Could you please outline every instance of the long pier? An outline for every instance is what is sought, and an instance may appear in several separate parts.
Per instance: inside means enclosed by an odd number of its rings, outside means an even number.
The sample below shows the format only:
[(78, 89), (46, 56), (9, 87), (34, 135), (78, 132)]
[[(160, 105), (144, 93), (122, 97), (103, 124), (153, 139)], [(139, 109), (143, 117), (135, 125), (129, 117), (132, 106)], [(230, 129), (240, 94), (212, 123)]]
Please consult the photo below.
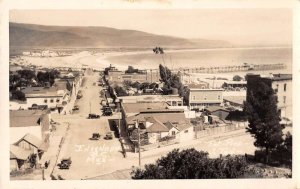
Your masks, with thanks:
[(234, 72), (253, 71), (275, 70), (286, 69), (287, 66), (286, 65), (282, 63), (277, 63), (279, 64), (254, 64), (248, 65), (234, 66), (230, 66), (210, 67), (205, 67), (185, 68), (177, 68), (172, 70), (173, 72), (177, 72), (179, 71), (185, 73), (223, 73)]

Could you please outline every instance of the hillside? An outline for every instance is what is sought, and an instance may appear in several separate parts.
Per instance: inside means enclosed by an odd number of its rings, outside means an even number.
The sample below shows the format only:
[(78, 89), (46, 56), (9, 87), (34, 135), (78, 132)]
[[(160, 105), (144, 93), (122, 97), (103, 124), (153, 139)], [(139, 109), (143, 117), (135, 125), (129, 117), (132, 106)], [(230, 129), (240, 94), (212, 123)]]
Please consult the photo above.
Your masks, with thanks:
[(28, 24), (10, 23), (9, 27), (10, 43), (10, 47), (96, 47), (149, 47), (151, 48), (156, 46), (190, 48), (205, 48), (228, 47), (232, 46), (227, 42), (215, 40), (192, 39), (186, 39), (168, 36), (157, 35), (149, 33), (133, 30), (123, 30), (105, 27), (92, 27), (70, 26), (49, 26)]

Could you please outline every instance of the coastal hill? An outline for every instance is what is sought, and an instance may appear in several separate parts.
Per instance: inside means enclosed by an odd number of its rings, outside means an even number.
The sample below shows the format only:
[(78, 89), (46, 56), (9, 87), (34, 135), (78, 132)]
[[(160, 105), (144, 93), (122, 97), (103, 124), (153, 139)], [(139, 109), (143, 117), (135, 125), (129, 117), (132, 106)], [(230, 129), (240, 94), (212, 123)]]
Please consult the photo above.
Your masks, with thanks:
[(218, 40), (194, 39), (188, 39), (154, 34), (133, 30), (123, 30), (105, 27), (67, 26), (50, 26), (29, 24), (11, 23), (9, 25), (9, 32), (10, 38), (9, 42), (11, 47), (62, 47), (66, 48), (81, 47), (90, 47), (94, 48), (101, 47), (132, 47), (151, 48), (157, 46), (181, 48), (216, 48), (229, 47), (233, 46), (229, 42)]

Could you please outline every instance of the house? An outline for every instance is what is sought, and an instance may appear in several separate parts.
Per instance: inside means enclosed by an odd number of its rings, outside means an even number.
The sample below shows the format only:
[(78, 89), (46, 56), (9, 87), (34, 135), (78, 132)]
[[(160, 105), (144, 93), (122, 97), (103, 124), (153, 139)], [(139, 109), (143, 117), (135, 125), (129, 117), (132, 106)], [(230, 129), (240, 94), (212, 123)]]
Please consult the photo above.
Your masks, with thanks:
[(132, 137), (132, 133), (137, 129), (136, 124), (137, 120), (139, 122), (139, 126), (140, 132), (146, 135), (147, 140), (147, 144), (155, 144), (169, 138), (173, 139), (177, 139), (180, 141), (192, 140), (194, 137), (193, 127), (185, 117), (184, 112), (178, 113), (167, 113), (163, 112), (159, 113), (144, 113), (144, 112), (138, 115), (129, 117), (126, 120), (127, 125), (127, 129), (130, 139), (134, 141)]
[(164, 102), (158, 102), (154, 103), (122, 103), (123, 117), (128, 135), (131, 140), (135, 133), (137, 128), (136, 124), (138, 120), (140, 131), (145, 134), (147, 139), (147, 144), (152, 144), (157, 143), (167, 137), (175, 138), (179, 140), (179, 141), (190, 140), (194, 137), (193, 127), (190, 122), (186, 117), (183, 109), (168, 109), (169, 105)]
[(20, 140), (25, 134), (29, 134), (34, 136), (43, 142), (46, 147), (49, 145), (49, 133), (51, 125), (50, 122), (51, 118), (48, 110), (14, 110), (10, 111), (10, 144), (14, 144)]
[(220, 106), (223, 102), (223, 89), (211, 89), (193, 88), (189, 88), (188, 97), (189, 95), (189, 105), (190, 109), (204, 109), (205, 107), (212, 106)]
[(219, 119), (224, 120), (226, 119), (229, 114), (230, 111), (222, 107), (218, 106), (210, 106), (206, 108), (205, 109), (205, 110), (208, 114), (209, 115), (217, 116)]
[(10, 171), (15, 171), (22, 170), (28, 168), (29, 168), (29, 159), (32, 154), (33, 153), (29, 150), (24, 149), (16, 145), (10, 145)]
[(37, 155), (36, 156), (37, 163), (38, 163), (42, 156), (44, 152), (46, 152), (49, 146), (49, 143), (46, 143), (35, 136), (29, 133), (27, 133), (20, 139), (16, 142), (13, 144), (24, 149), (31, 152), (31, 154)]
[(251, 89), (256, 87), (256, 83), (259, 82), (263, 82), (267, 85), (271, 87), (273, 89), (277, 96), (277, 107), (280, 114), (281, 118), (285, 118), (292, 119), (292, 74), (277, 74), (263, 75), (251, 74), (247, 74), (246, 78), (248, 86), (248, 88), (247, 92), (253, 90)]

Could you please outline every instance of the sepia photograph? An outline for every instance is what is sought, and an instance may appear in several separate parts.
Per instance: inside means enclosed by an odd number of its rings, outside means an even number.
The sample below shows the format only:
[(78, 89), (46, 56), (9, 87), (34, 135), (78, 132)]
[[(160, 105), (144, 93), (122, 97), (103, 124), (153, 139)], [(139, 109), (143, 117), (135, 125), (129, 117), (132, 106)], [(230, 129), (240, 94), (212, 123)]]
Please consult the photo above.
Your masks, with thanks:
[(135, 180), (162, 179), (293, 179), (293, 103), (292, 99), (293, 83), (293, 8), (239, 8), (209, 9), (98, 9), (93, 10), (65, 9), (9, 9), (9, 177), (11, 181), (30, 180)]

